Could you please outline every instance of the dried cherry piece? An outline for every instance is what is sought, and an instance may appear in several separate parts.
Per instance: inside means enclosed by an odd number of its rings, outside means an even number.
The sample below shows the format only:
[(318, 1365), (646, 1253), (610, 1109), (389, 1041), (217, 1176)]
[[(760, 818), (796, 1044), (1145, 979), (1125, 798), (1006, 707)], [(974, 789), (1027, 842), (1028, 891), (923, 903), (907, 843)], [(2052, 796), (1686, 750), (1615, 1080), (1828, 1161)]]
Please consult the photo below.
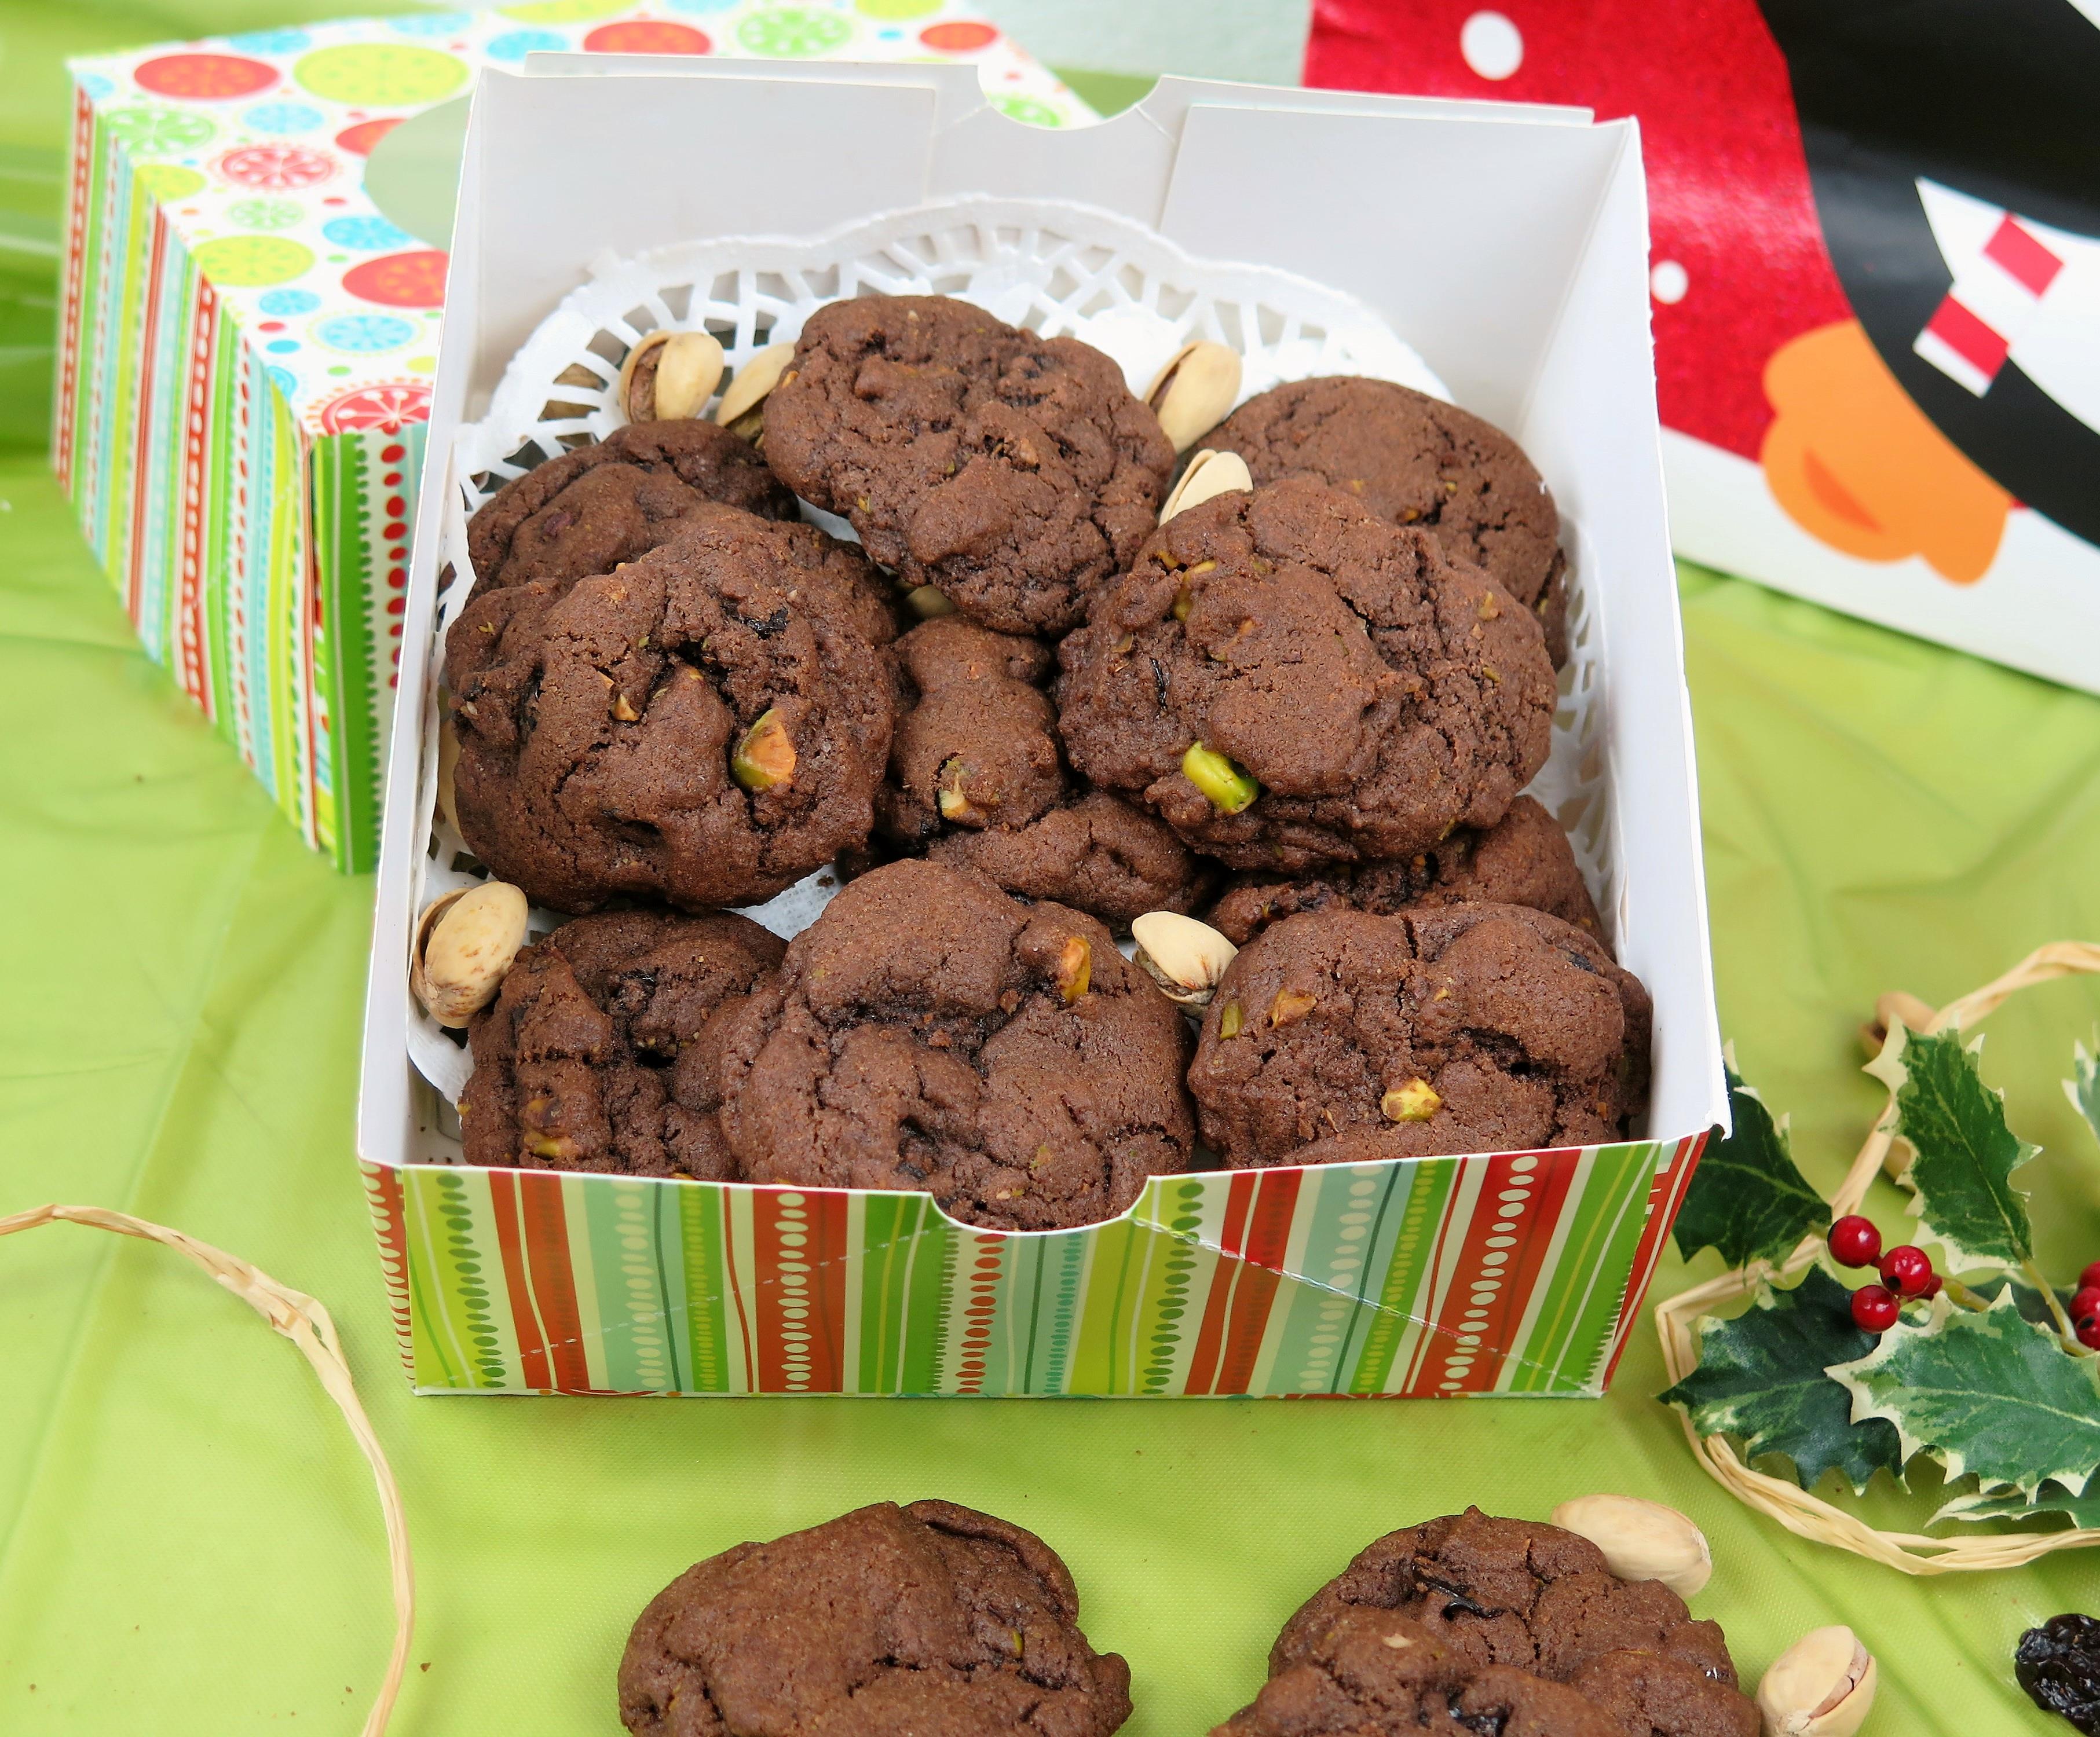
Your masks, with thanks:
[(2014, 1651), (2014, 1673), (2021, 1686), (2037, 1705), (2062, 1717), (2089, 1737), (2100, 1737), (2100, 1620), (2079, 1613), (2066, 1613), (2023, 1633)]

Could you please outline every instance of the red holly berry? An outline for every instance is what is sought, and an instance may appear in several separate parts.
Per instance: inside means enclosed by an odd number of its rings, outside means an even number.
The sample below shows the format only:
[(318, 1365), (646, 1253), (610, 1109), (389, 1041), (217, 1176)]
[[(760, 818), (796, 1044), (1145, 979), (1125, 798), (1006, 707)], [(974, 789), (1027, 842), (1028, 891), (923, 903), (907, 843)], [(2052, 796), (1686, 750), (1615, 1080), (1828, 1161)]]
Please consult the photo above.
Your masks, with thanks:
[(1896, 1296), (1883, 1285), (1869, 1284), (1851, 1293), (1851, 1312), (1855, 1325), (1866, 1332), (1879, 1334), (1893, 1325), (1898, 1319), (1899, 1303)]
[(1919, 1247), (1904, 1244), (1886, 1252), (1879, 1261), (1877, 1269), (1885, 1285), (1904, 1297), (1914, 1297), (1924, 1294), (1926, 1284), (1934, 1274), (1930, 1259)]
[(2081, 1344), (2091, 1348), (2100, 1349), (2100, 1316), (2087, 1316), (2076, 1320), (2075, 1329), (2076, 1334)]
[(1860, 1267), (1873, 1264), (1881, 1254), (1881, 1233), (1869, 1219), (1855, 1214), (1837, 1219), (1828, 1232), (1828, 1243), (1833, 1256), (1842, 1266)]
[(2097, 1260), (2085, 1267), (2080, 1276), (2080, 1289), (2100, 1287), (2100, 1260)]
[(1943, 1278), (1935, 1271), (1930, 1274), (1926, 1288), (1919, 1294), (1921, 1298), (1929, 1299), (1939, 1294), (1943, 1288)]
[(2100, 1316), (2100, 1285), (2085, 1284), (2077, 1291), (2071, 1301), (2069, 1311), (2071, 1319), (2075, 1322), (2090, 1316)]

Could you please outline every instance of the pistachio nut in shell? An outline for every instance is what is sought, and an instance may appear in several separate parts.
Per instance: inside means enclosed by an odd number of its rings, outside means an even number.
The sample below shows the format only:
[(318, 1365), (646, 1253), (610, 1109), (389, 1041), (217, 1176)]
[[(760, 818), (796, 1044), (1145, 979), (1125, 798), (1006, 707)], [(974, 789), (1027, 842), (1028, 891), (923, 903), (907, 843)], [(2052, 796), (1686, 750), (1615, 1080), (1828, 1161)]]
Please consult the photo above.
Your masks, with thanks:
[(705, 330), (686, 331), (655, 330), (638, 341), (623, 362), (617, 386), (617, 401), (622, 413), (629, 421), (689, 419), (699, 416), (714, 392), (724, 371), (724, 354), (719, 341)]
[(410, 986), (434, 1019), (448, 1027), (465, 1027), (474, 1012), (492, 1000), (527, 937), (528, 904), (522, 890), (505, 882), (491, 880), (439, 899), (426, 910), (419, 924), (418, 942)]
[(1145, 913), (1135, 919), (1131, 928), (1136, 946), (1135, 961), (1176, 1003), (1200, 1008), (1208, 1005), (1216, 985), (1238, 950), (1226, 937), (1207, 924), (1179, 913), (1162, 910)]
[(1252, 492), (1254, 486), (1251, 472), (1244, 459), (1238, 453), (1205, 449), (1196, 453), (1162, 508), (1159, 522), (1163, 524), (1180, 513), (1219, 495), (1235, 492)]
[(1144, 395), (1177, 452), (1185, 451), (1224, 419), (1238, 399), (1243, 374), (1241, 355), (1224, 344), (1198, 340), (1182, 346), (1157, 373)]
[(1707, 1583), (1713, 1572), (1710, 1551), (1704, 1535), (1688, 1517), (1666, 1505), (1617, 1493), (1600, 1492), (1564, 1501), (1550, 1516), (1551, 1523), (1586, 1538), (1603, 1552), (1610, 1571), (1622, 1580), (1657, 1580), (1683, 1598), (1691, 1598)]
[(745, 439), (756, 441), (762, 430), (762, 402), (778, 384), (794, 355), (795, 345), (783, 342), (761, 350), (736, 369), (715, 412), (714, 421)]
[(1853, 1737), (1871, 1711), (1877, 1681), (1877, 1663), (1849, 1627), (1841, 1625), (1811, 1630), (1774, 1661), (1761, 1681), (1755, 1698), (1767, 1737)]

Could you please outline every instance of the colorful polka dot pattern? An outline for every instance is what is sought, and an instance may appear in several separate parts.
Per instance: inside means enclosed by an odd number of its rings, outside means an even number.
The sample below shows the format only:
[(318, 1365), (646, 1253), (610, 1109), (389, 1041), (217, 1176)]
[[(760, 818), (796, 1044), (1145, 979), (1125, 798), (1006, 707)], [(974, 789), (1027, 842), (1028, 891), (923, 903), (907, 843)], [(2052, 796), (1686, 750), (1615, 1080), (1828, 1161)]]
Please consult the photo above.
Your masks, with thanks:
[(277, 29), (78, 63), (74, 77), (107, 135), (123, 147), (142, 191), (155, 201), (223, 298), (222, 306), (268, 356), (268, 376), (311, 435), (414, 412), (433, 371), (445, 256), (379, 214), (363, 191), (364, 163), (386, 133), (408, 117), (466, 94), (480, 66), (518, 67), (529, 54), (577, 51), (779, 59), (955, 60), (977, 65), (990, 97), (1016, 120), (1056, 127), (1087, 119), (1085, 107), (990, 24), (947, 0), (524, 0), (488, 11), (440, 11)]

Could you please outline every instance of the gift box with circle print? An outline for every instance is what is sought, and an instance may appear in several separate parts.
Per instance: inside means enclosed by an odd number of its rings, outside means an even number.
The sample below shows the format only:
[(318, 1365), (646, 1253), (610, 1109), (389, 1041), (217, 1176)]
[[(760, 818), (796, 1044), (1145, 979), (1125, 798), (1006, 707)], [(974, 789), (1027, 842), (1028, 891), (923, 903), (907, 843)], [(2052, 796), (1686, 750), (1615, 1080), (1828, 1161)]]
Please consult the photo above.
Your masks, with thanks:
[[(1123, 116), (1070, 133), (1017, 126), (954, 67), (751, 69), (563, 57), (483, 80), (461, 182), (461, 223), (407, 599), (364, 1037), (357, 1145), (405, 1364), (419, 1391), (899, 1394), (1594, 1395), (1605, 1390), (1710, 1126), (1727, 1118), (1710, 980), (1690, 729), (1657, 443), (1639, 137), (1573, 112), (1339, 97), (1167, 79)], [(417, 915), (486, 875), (443, 804), (438, 674), (446, 637), (476, 581), (466, 518), (510, 477), (616, 425), (621, 359), (651, 330), (706, 328), (739, 368), (833, 298), (874, 293), (956, 294), (1015, 321), (1093, 342), (1138, 384), (1192, 336), (1239, 350), (1246, 390), (1320, 373), (1425, 372), (1520, 439), (1553, 488), (1569, 566), (1568, 650), (1547, 765), (1530, 788), (1568, 829), (1616, 953), (1653, 995), (1652, 1087), (1646, 1116), (1623, 1140), (1592, 1147), (1231, 1170), (1198, 1150), (1192, 1174), (1157, 1175), (1115, 1220), (1069, 1230), (998, 1231), (957, 1222), (926, 1194), (477, 1166), (465, 1162), (459, 1113), (473, 1097), (471, 1057), (410, 993)], [(752, 913), (778, 933), (797, 932), (831, 893), (822, 871)], [(1471, 245), (1458, 253), (1423, 245), (1421, 210), (1466, 209)], [(711, 175), (763, 125), (773, 142), (763, 177)], [(660, 166), (646, 183), (626, 172), (638, 151)]]
[(406, 585), (410, 510), (420, 474), (447, 268), (452, 179), (467, 96), (479, 70), (550, 51), (762, 59), (955, 60), (972, 64), (993, 99), (1026, 121), (1052, 126), (1089, 118), (1085, 107), (988, 24), (943, 0), (824, 0), (783, 6), (745, 0), (542, 0), (483, 11), (443, 11), (263, 32), (77, 61), (53, 444), (58, 474), (145, 645), (235, 747), (308, 841), (347, 870), (370, 867), (377, 853), (379, 784)]

